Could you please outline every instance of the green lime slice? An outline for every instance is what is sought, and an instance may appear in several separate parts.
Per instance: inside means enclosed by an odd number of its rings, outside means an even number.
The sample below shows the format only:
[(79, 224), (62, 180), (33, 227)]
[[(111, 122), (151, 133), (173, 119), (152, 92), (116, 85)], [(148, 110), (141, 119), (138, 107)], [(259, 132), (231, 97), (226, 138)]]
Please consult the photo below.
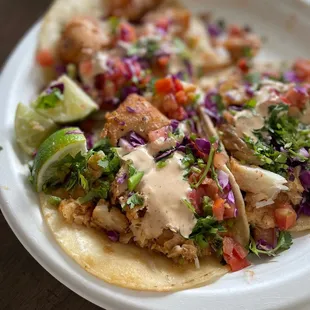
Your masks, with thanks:
[(67, 76), (63, 75), (56, 81), (50, 85), (59, 85), (63, 86), (63, 91), (56, 88), (55, 87), (51, 93), (51, 88), (48, 88), (48, 91), (44, 91), (33, 104), (32, 104), (36, 111), (42, 115), (50, 118), (57, 123), (67, 123), (82, 120), (95, 110), (98, 110), (98, 106), (76, 83)]
[(54, 176), (57, 169), (55, 163), (56, 163), (67, 155), (69, 154), (73, 156), (80, 152), (83, 153), (87, 152), (86, 139), (84, 135), (79, 128), (75, 127), (69, 127), (57, 131), (50, 136), (41, 144), (34, 160), (33, 168), (32, 173), (35, 187), (37, 192), (41, 192), (43, 186), (49, 179)]
[(33, 155), (37, 150), (42, 142), (59, 127), (50, 119), (44, 117), (31, 108), (20, 103), (19, 103), (16, 111), (15, 118), (15, 133), (17, 142), (24, 151), (29, 155)]

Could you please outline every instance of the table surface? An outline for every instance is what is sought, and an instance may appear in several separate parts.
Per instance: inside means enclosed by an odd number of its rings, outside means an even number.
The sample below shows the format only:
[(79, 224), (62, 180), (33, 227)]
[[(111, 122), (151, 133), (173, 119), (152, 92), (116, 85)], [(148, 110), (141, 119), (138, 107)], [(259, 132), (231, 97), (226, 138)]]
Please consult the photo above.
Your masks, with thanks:
[[(84, 310), (94, 310), (100, 308), (90, 303), (74, 293), (55, 279), (36, 262), (20, 243), (11, 230), (0, 211), (0, 242), (1, 246), (0, 265), (0, 308), (10, 310), (34, 310), (38, 309), (47, 310), (51, 309)], [(51, 0), (0, 0), (0, 67), (2, 67), (7, 57), (21, 37), (27, 30), (43, 13), (51, 2)]]

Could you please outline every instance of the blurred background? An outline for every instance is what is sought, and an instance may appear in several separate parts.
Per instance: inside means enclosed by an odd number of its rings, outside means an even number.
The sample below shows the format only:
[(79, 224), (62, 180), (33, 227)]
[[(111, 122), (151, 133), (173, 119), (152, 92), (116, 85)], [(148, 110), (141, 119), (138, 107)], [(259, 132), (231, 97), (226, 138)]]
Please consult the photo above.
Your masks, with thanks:
[[(30, 255), (23, 247), (17, 239), (7, 224), (3, 216), (0, 211), (0, 242), (1, 246), (0, 263), (0, 309), (13, 310), (42, 310), (58, 309), (73, 310), (94, 310), (99, 308), (88, 302), (77, 295), (61, 284), (43, 269)], [(0, 68), (2, 68), (6, 59), (24, 33), (36, 22), (48, 7), (52, 1), (48, 0), (0, 0)]]

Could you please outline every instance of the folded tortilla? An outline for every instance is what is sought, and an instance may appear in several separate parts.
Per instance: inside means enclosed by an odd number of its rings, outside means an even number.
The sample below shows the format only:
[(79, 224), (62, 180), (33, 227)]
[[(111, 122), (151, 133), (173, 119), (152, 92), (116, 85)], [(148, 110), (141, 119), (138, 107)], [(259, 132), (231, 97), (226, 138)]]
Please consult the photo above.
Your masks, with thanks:
[(130, 289), (148, 291), (175, 291), (210, 284), (228, 272), (229, 267), (221, 265), (219, 261), (212, 257), (208, 257), (205, 259), (200, 259), (200, 267), (198, 270), (194, 264), (179, 265), (164, 256), (132, 244), (125, 244), (110, 241), (104, 232), (91, 228), (80, 225), (66, 223), (56, 207), (48, 203), (48, 197), (44, 194), (40, 194), (41, 209), (45, 220), (47, 224), (61, 248), (84, 269), (93, 275), (109, 283)]

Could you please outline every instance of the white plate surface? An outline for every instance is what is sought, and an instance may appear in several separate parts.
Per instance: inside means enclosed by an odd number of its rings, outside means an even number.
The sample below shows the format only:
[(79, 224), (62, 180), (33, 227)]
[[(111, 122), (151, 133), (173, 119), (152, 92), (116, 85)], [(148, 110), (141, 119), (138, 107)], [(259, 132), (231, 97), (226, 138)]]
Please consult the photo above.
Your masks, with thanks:
[[(182, 309), (242, 310), (253, 309), (310, 309), (310, 290), (310, 236), (305, 234), (297, 236), (291, 249), (277, 257), (269, 260), (259, 261), (245, 271), (228, 274), (217, 282), (205, 287), (173, 293), (148, 293), (126, 290), (105, 283), (86, 272), (64, 254), (53, 238), (42, 220), (37, 198), (27, 181), (27, 168), (22, 153), (14, 143), (14, 114), (18, 102), (30, 103), (42, 84), (39, 71), (34, 65), (34, 54), (39, 25), (37, 23), (27, 34), (13, 53), (4, 69), (0, 78), (1, 109), (0, 118), (0, 145), (4, 147), (0, 154), (0, 198), (2, 211), (11, 228), (24, 246), (39, 263), (57, 279), (83, 297), (107, 309), (167, 309), (171, 310)], [(300, 56), (309, 56), (310, 46), (310, 8), (300, 1), (275, 1), (235, 0), (219, 1), (213, 0), (197, 1), (184, 1), (195, 11), (213, 11), (217, 17), (223, 17), (232, 22), (249, 24), (257, 32), (268, 38), (261, 57), (275, 59), (293, 59)]]

